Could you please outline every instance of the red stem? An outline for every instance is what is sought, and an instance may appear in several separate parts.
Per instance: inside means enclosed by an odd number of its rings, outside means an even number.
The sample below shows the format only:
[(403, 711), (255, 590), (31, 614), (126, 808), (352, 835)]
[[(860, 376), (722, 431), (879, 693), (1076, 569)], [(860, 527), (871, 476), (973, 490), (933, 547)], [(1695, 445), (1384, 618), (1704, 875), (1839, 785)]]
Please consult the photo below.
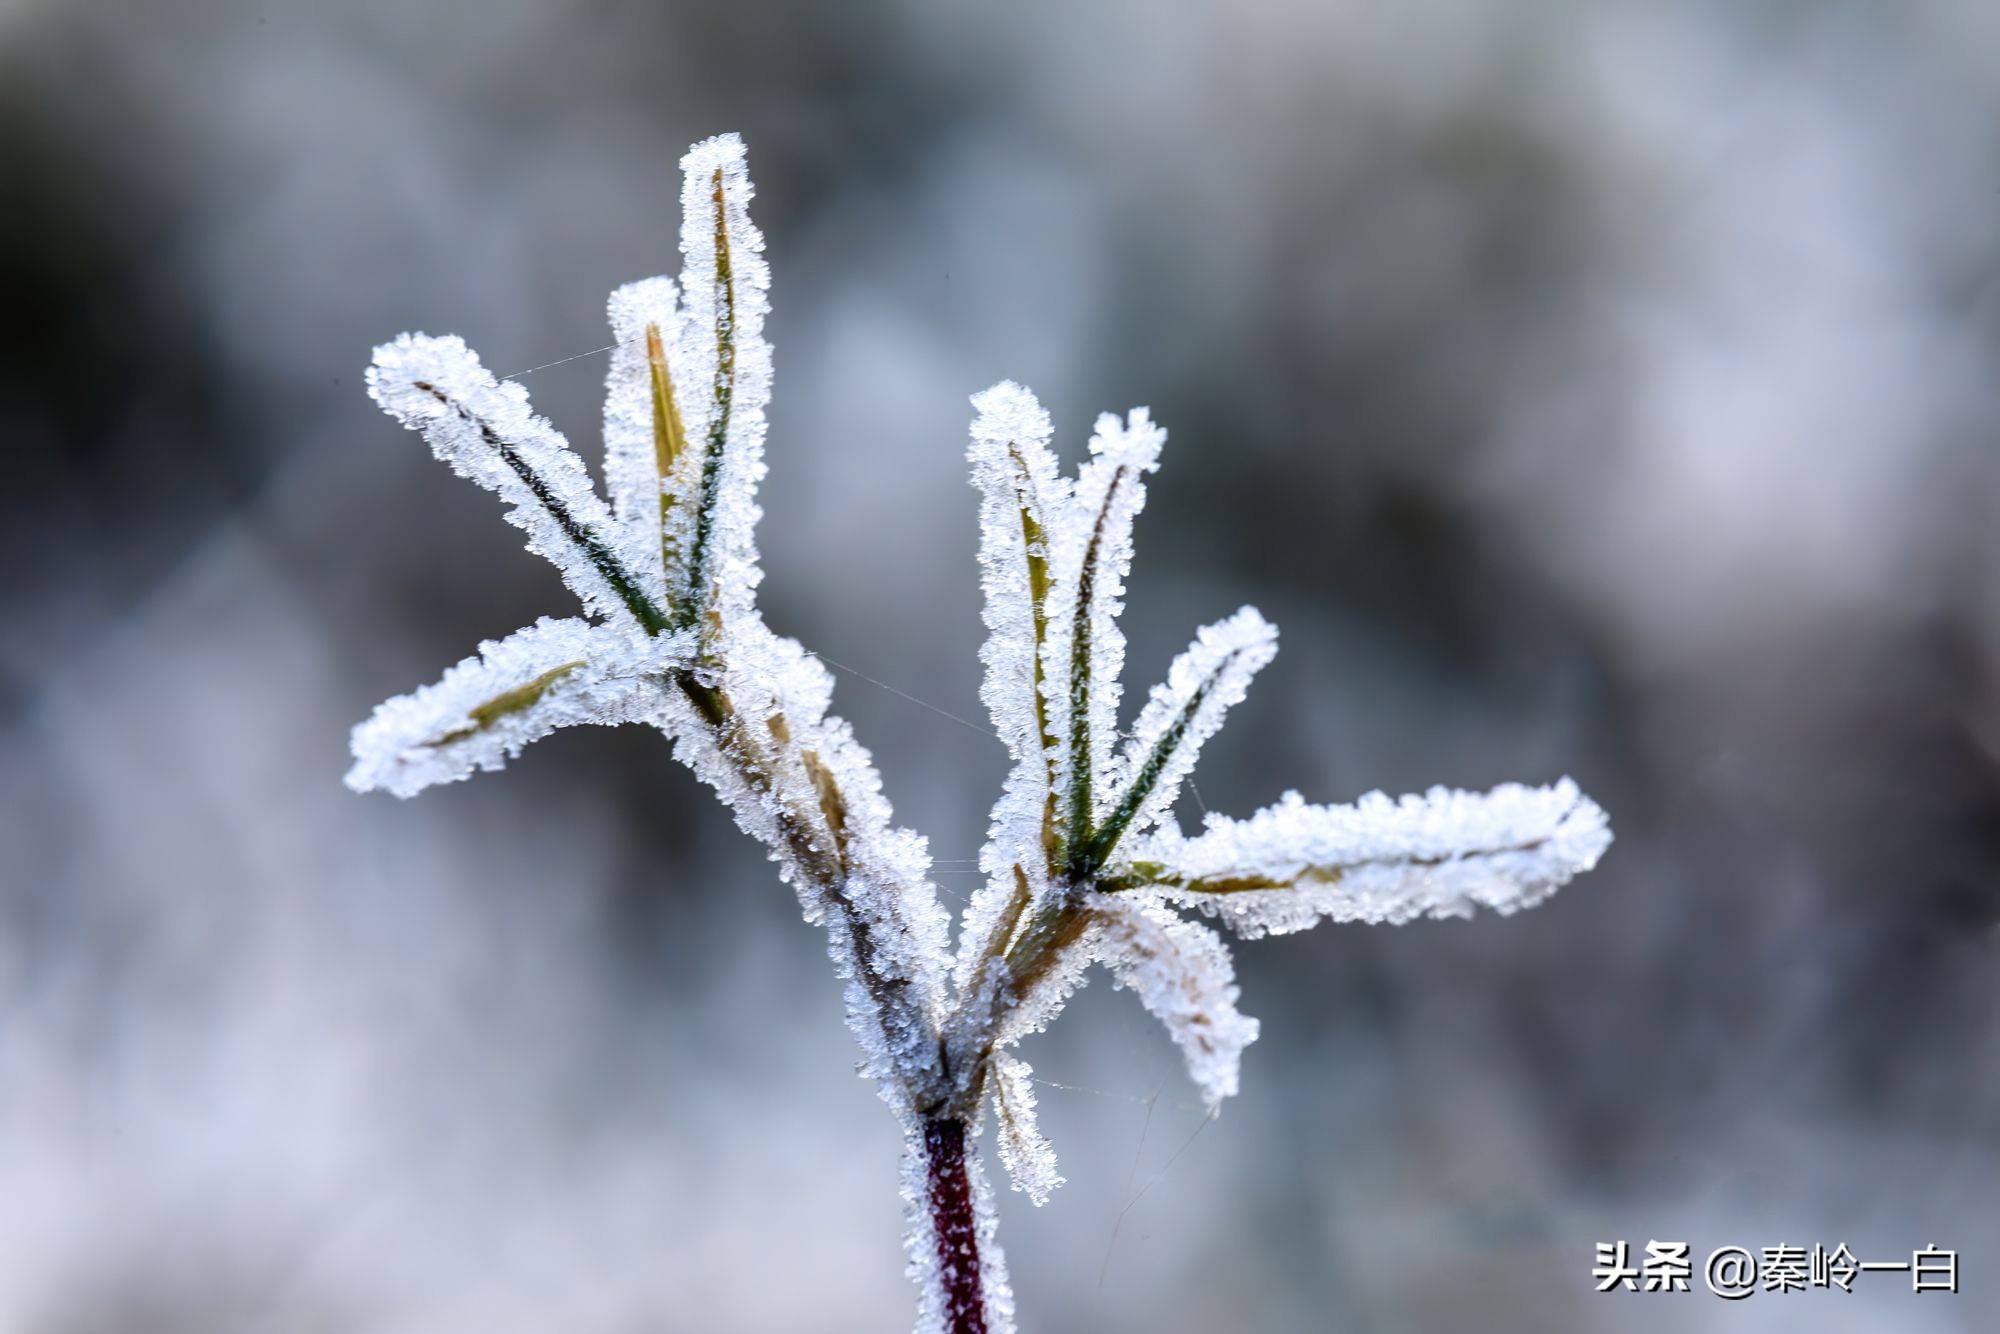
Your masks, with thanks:
[(982, 1288), (976, 1219), (966, 1160), (966, 1124), (956, 1118), (927, 1119), (924, 1126), (929, 1200), (943, 1301), (944, 1327), (951, 1334), (987, 1334)]

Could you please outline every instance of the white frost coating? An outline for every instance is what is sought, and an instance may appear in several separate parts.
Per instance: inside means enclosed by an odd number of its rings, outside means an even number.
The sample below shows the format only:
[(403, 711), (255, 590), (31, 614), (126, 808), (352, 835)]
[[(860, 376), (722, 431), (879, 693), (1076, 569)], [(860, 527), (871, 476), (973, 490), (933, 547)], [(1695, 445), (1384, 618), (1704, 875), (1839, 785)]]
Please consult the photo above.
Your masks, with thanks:
[(1037, 1207), (1045, 1203), (1053, 1190), (1064, 1183), (1053, 1148), (1041, 1133), (1036, 1116), (1036, 1101), (1032, 1086), (1032, 1069), (1025, 1062), (1004, 1053), (995, 1056), (992, 1072), (997, 1148), (1013, 1187), (1027, 1195)]
[[(918, 1289), (918, 1312), (914, 1327), (915, 1334), (951, 1334), (946, 1322), (945, 1277), (938, 1253), (934, 1220), (929, 1205), (929, 1165), (921, 1119), (905, 1117), (900, 1187), (905, 1223), (906, 1274)], [(997, 1238), (997, 1212), (974, 1137), (967, 1133), (964, 1153), (974, 1209), (978, 1256), (957, 1260), (978, 1266), (987, 1334), (1015, 1334), (1015, 1304), (1003, 1248)]]
[(631, 615), (624, 601), (565, 524), (614, 553), (617, 547), (610, 516), (596, 493), (583, 463), (559, 432), (531, 411), (526, 390), (517, 383), (497, 381), (459, 337), (405, 334), (377, 348), (366, 378), (371, 395), (386, 412), (425, 437), (436, 455), (459, 474), (500, 495), (508, 503), (507, 520), (527, 532), (529, 548), (553, 562), (593, 616), (623, 619)]
[(1137, 780), (1162, 740), (1175, 733), (1149, 794), (1138, 807), (1128, 827), (1128, 835), (1144, 832), (1171, 806), (1207, 739), (1220, 729), (1228, 709), (1243, 700), (1251, 680), (1276, 655), (1278, 631), (1252, 607), (1245, 606), (1229, 618), (1201, 628), (1191, 646), (1174, 660), (1164, 684), (1156, 686), (1136, 722), (1116, 770), (1120, 801), (1131, 783)]
[[(762, 335), (770, 276), (761, 233), (751, 221), (748, 207), (754, 193), (740, 136), (730, 133), (697, 143), (683, 158), (682, 292), (685, 315), (680, 347), (672, 358), (691, 453), (700, 471), (713, 470), (717, 488), (708, 537), (708, 589), (694, 590), (702, 602), (713, 596), (726, 617), (748, 610), (762, 575), (754, 543), (757, 486), (764, 475), (763, 446), (772, 375), (771, 349)], [(679, 550), (695, 551), (695, 505), (676, 505), (673, 530)], [(717, 246), (716, 190), (721, 190), (724, 249)], [(728, 282), (718, 282), (718, 259), (726, 252)], [(721, 356), (725, 334), (733, 350), (733, 363)], [(723, 426), (720, 459), (710, 460)]]
[[(1351, 805), (1307, 805), (1295, 791), (1244, 821), (1211, 815), (1202, 834), (1186, 841), (1170, 828), (1132, 850), (1131, 862), (1155, 865), (1166, 898), (1211, 912), (1246, 938), (1301, 930), (1324, 920), (1399, 924), (1421, 917), (1469, 917), (1479, 905), (1506, 914), (1538, 904), (1575, 876), (1593, 867), (1612, 840), (1605, 813), (1567, 778), (1547, 788), (1506, 784), (1484, 794), (1437, 787), (1396, 800), (1373, 792)], [(1282, 888), (1243, 888), (1264, 881)]]
[(344, 781), (354, 791), (384, 790), (406, 798), (434, 784), (462, 780), (477, 770), (497, 770), (529, 744), (562, 727), (587, 724), (609, 725), (653, 719), (660, 707), (662, 675), (685, 665), (692, 652), (692, 635), (648, 637), (615, 624), (594, 626), (579, 619), (545, 619), (502, 640), (483, 642), (477, 655), (463, 659), (434, 684), (384, 702), (351, 735), (354, 763)]
[[(1030, 589), (1029, 558), (1048, 558), (1046, 535), (1054, 520), (1069, 513), (1070, 483), (1059, 475), (1049, 444), (1052, 432), (1049, 418), (1031, 392), (1012, 382), (1002, 382), (972, 397), (976, 412), (968, 455), (974, 484), (980, 492), (980, 557), (984, 620), (990, 635), (979, 654), (986, 670), (980, 694), (996, 728), (1017, 761), (1033, 760), (1040, 769), (1044, 757), (1036, 706), (1034, 604)], [(1041, 532), (1031, 550), (1023, 515)]]
[[(1069, 748), (1074, 710), (1087, 685), (1072, 675), (1078, 602), (1088, 580), (1088, 604), (1081, 619), (1089, 636), (1087, 697), (1088, 763), (1092, 777), (1108, 775), (1117, 724), (1125, 641), (1117, 622), (1132, 557), (1134, 522), (1145, 501), (1144, 475), (1156, 469), (1167, 433), (1152, 423), (1147, 408), (1133, 408), (1126, 422), (1109, 413), (1100, 415), (1090, 445), (1093, 456), (1080, 470), (1072, 504), (1052, 535), (1053, 562), (1045, 695), (1059, 758), (1056, 780), (1061, 800), (1066, 802), (1077, 779)], [(1109, 808), (1108, 784), (1096, 782), (1092, 784), (1091, 819), (1100, 818)]]
[(1045, 769), (1038, 778), (1029, 765), (1041, 766), (1039, 758), (1018, 763), (1006, 779), (990, 815), (988, 837), (981, 849), (979, 867), (986, 877), (972, 895), (963, 914), (954, 983), (961, 993), (971, 988), (994, 935), (1004, 927), (1003, 915), (1017, 895), (1016, 867), (1030, 889), (1048, 884), (1049, 870), (1040, 832), (1047, 789)]
[(1069, 1000), (1089, 979), (1088, 969), (1099, 957), (1102, 928), (1099, 920), (1091, 919), (1067, 946), (1058, 952), (1043, 974), (1032, 985), (1015, 989), (1011, 1006), (1000, 1018), (993, 1034), (993, 1044), (996, 1050), (1013, 1045), (1029, 1035), (1043, 1031), (1061, 1012)]
[[(721, 665), (705, 683), (726, 695), (732, 716), (718, 732), (680, 695), (666, 702), (662, 725), (676, 740), (676, 755), (717, 792), (746, 833), (763, 843), (797, 893), (807, 921), (828, 931), (830, 957), (844, 983), (848, 1022), (863, 1050), (862, 1073), (877, 1080), (883, 1097), (903, 1113), (937, 1080), (936, 1028), (941, 1016), (949, 923), (929, 878), (930, 857), (924, 839), (892, 825), (892, 812), (868, 752), (856, 742), (846, 721), (826, 713), (833, 685), (825, 667), (794, 640), (772, 633), (753, 610), (725, 622), (707, 649)], [(902, 993), (898, 1003), (886, 1006), (870, 988), (870, 977)], [(820, 782), (838, 793), (830, 813)]]
[(1042, 829), (1049, 794), (1049, 760), (1042, 743), (1035, 675), (1036, 661), (1035, 606), (1030, 577), (1030, 557), (1047, 561), (1051, 526), (1070, 506), (1070, 483), (1059, 475), (1049, 444), (1052, 424), (1033, 394), (1012, 382), (1002, 382), (972, 397), (976, 413), (968, 453), (973, 482), (980, 493), (980, 558), (984, 619), (990, 635), (980, 651), (985, 672), (980, 695), (1016, 763), (992, 812), (980, 863), (987, 876), (965, 913), (957, 975), (959, 987), (968, 986), (999, 915), (1016, 892), (1016, 866), (1032, 887), (1047, 884), (1048, 872)]
[[(661, 505), (670, 484), (675, 495), (686, 495), (691, 458), (681, 457), (671, 478), (661, 478), (656, 450), (652, 380), (647, 338), (648, 326), (658, 327), (678, 403), (686, 376), (671, 373), (673, 358), (680, 349), (682, 317), (673, 280), (656, 276), (619, 287), (608, 298), (608, 315), (613, 339), (604, 406), (605, 469), (607, 488), (629, 564), (655, 598), (664, 601)], [(685, 573), (672, 580), (678, 598)]]
[(1131, 988), (1149, 1012), (1161, 1021), (1183, 1053), (1191, 1079), (1201, 1088), (1210, 1109), (1237, 1093), (1241, 1052), (1259, 1035), (1259, 1021), (1236, 1010), (1238, 994), (1230, 953), (1222, 939), (1206, 926), (1183, 920), (1164, 905), (1127, 894), (1096, 895), (1090, 904), (1105, 919), (1100, 953), (1117, 986)]

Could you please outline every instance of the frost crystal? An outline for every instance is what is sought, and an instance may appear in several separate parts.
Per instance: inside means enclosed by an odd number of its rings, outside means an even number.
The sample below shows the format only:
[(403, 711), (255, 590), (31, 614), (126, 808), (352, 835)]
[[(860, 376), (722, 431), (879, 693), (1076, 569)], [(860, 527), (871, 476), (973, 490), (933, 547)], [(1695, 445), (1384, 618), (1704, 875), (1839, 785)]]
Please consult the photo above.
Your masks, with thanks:
[(1055, 526), (1052, 544), (1052, 580), (1045, 659), (1051, 668), (1044, 681), (1051, 730), (1059, 745), (1055, 776), (1059, 801), (1076, 827), (1090, 824), (1104, 813), (1108, 796), (1095, 778), (1108, 772), (1116, 732), (1125, 639), (1117, 623), (1132, 556), (1134, 522), (1145, 501), (1144, 475), (1157, 468), (1166, 433), (1152, 424), (1146, 408), (1134, 408), (1125, 423), (1110, 413), (1100, 416), (1089, 446), (1094, 457), (1080, 470), (1073, 500)]
[(1174, 660), (1165, 683), (1156, 686), (1135, 724), (1115, 773), (1121, 788), (1119, 806), (1133, 830), (1144, 830), (1173, 804), (1205, 741), (1220, 729), (1228, 709), (1243, 700), (1252, 677), (1277, 654), (1277, 631), (1253, 607), (1244, 607), (1229, 619), (1201, 628), (1194, 643)]
[(1483, 794), (1439, 788), (1394, 800), (1377, 791), (1344, 806), (1308, 805), (1295, 791), (1244, 821), (1211, 815), (1202, 834), (1188, 841), (1169, 834), (1134, 852), (1133, 874), (1173, 899), (1212, 913), (1247, 938), (1300, 930), (1324, 920), (1401, 924), (1420, 917), (1468, 918), (1479, 905), (1505, 914), (1536, 905), (1573, 877), (1592, 868), (1612, 840), (1604, 812), (1567, 780), (1537, 788), (1509, 784)]
[(593, 616), (619, 618), (634, 613), (635, 580), (612, 547), (610, 517), (592, 486), (585, 467), (560, 433), (530, 410), (527, 393), (518, 383), (497, 381), (459, 337), (406, 334), (378, 348), (366, 377), (370, 393), (385, 411), (424, 436), (437, 456), (459, 474), (500, 495), (509, 504), (507, 519), (527, 532), (529, 548), (553, 562)]
[(1004, 1054), (996, 1056), (993, 1067), (996, 1140), (1002, 1162), (1015, 1188), (1024, 1192), (1037, 1207), (1045, 1203), (1053, 1190), (1065, 1181), (1058, 1171), (1054, 1149), (1039, 1131), (1031, 1067), (1017, 1058)]
[(543, 618), (534, 626), (497, 641), (482, 642), (478, 654), (455, 665), (435, 684), (385, 702), (352, 735), (353, 765), (345, 780), (356, 791), (382, 789), (407, 798), (433, 784), (462, 780), (477, 770), (497, 770), (533, 742), (564, 726), (650, 721), (660, 708), (663, 679), (691, 662), (692, 635), (647, 638), (612, 625), (594, 626), (580, 620)]
[(1185, 1057), (1190, 1077), (1201, 1088), (1211, 1108), (1237, 1093), (1240, 1053), (1258, 1036), (1259, 1022), (1236, 1011), (1238, 989), (1228, 948), (1211, 929), (1184, 920), (1160, 904), (1129, 896), (1096, 895), (1089, 906), (1104, 917), (1102, 956), (1118, 986), (1131, 988), (1149, 1012), (1162, 1021)]
[(772, 375), (771, 349), (762, 336), (770, 277), (762, 235), (751, 220), (748, 206), (754, 194), (741, 138), (731, 133), (696, 144), (683, 158), (682, 290), (687, 314), (673, 367), (691, 437), (689, 443), (703, 504), (676, 508), (675, 542), (686, 554), (688, 580), (695, 599), (714, 603), (726, 618), (748, 610), (762, 575), (754, 544), (754, 528), (760, 516), (754, 493), (765, 472), (763, 445)]
[(605, 473), (628, 565), (645, 580), (648, 592), (665, 604), (670, 583), (677, 597), (686, 584), (684, 553), (667, 547), (677, 506), (696, 504), (689, 467), (697, 461), (686, 443), (687, 431), (674, 385), (673, 358), (680, 352), (682, 317), (673, 281), (657, 277), (621, 286), (607, 303), (613, 341), (604, 408)]
[(532, 550), (553, 561), (584, 606), (585, 618), (549, 619), (490, 643), (418, 692), (390, 700), (353, 731), (349, 786), (404, 795), (502, 765), (560, 726), (651, 724), (768, 853), (826, 938), (862, 1063), (903, 1127), (908, 1270), (920, 1289), (918, 1334), (1008, 1334), (1014, 1306), (976, 1136), (990, 1097), (998, 1152), (1015, 1186), (1040, 1205), (1063, 1180), (1037, 1122), (1030, 1069), (1012, 1049), (1052, 1021), (1099, 961), (1163, 1023), (1211, 1107), (1237, 1092), (1240, 1058), (1259, 1025), (1239, 1012), (1233, 962), (1221, 936), (1175, 910), (1193, 906), (1248, 936), (1301, 929), (1322, 920), (1395, 922), (1529, 907), (1598, 860), (1612, 837), (1603, 812), (1570, 783), (1309, 806), (1294, 793), (1244, 821), (1213, 817), (1190, 839), (1166, 816), (1204, 745), (1277, 649), (1277, 632), (1251, 607), (1200, 630), (1117, 744), (1124, 643), (1117, 621), (1131, 565), (1134, 525), (1166, 437), (1144, 408), (1100, 418), (1074, 481), (1057, 467), (1049, 418), (1029, 390), (1006, 381), (976, 396), (968, 459), (978, 492), (985, 641), (982, 698), (1014, 762), (990, 818), (979, 889), (963, 921), (954, 965), (923, 839), (896, 826), (870, 755), (830, 710), (832, 680), (817, 658), (765, 625), (754, 599), (760, 575), (755, 539), (772, 355), (762, 336), (769, 281), (742, 141), (730, 134), (696, 144), (683, 160), (682, 275), (624, 285), (608, 301), (614, 340), (604, 406), (606, 504), (563, 437), (533, 412), (520, 385), (496, 380), (458, 338), (407, 334), (375, 350), (369, 393), (457, 472), (500, 494)]

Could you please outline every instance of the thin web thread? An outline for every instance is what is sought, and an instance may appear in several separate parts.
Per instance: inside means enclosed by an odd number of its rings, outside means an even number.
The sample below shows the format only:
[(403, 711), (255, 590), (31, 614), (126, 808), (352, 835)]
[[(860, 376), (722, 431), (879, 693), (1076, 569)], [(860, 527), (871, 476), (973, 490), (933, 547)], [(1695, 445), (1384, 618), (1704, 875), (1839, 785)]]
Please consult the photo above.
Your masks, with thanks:
[[(500, 378), (504, 380), (512, 380), (544, 370), (586, 358), (611, 352), (627, 344), (615, 342), (599, 348), (579, 353), (553, 361), (511, 373)], [(628, 341), (635, 344), (641, 340), (636, 338)]]
[(968, 729), (997, 740), (1004, 740), (997, 732), (936, 705), (930, 703), (904, 691), (836, 661), (819, 652), (807, 649), (807, 653), (834, 668), (948, 719)]

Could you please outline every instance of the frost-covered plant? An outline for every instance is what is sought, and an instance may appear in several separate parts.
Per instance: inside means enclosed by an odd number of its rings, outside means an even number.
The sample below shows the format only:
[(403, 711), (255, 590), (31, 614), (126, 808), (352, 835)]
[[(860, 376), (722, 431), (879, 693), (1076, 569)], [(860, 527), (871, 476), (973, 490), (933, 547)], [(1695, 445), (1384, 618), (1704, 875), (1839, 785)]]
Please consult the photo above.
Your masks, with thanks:
[(1245, 821), (1212, 816), (1189, 838), (1168, 813), (1202, 746), (1276, 650), (1276, 630), (1250, 607), (1199, 631), (1120, 742), (1121, 608), (1135, 521), (1166, 435), (1143, 410), (1101, 417), (1076, 479), (1057, 471), (1048, 418), (1027, 389), (1005, 382), (976, 396), (969, 457), (979, 493), (986, 641), (982, 696), (1014, 760), (980, 860), (986, 879), (964, 918), (954, 958), (923, 838), (894, 826), (869, 755), (828, 709), (832, 682), (815, 656), (764, 626), (753, 596), (761, 575), (753, 539), (772, 357), (762, 334), (769, 277), (741, 141), (732, 134), (697, 144), (685, 158), (682, 286), (658, 277), (619, 288), (608, 304), (615, 339), (604, 417), (609, 508), (561, 435), (531, 411), (523, 388), (492, 376), (459, 338), (405, 335), (377, 349), (367, 380), (372, 396), (458, 473), (500, 494), (531, 548), (554, 562), (583, 604), (584, 617), (541, 620), (456, 665), (438, 683), (386, 703), (354, 731), (349, 786), (404, 795), (500, 766), (532, 741), (570, 724), (650, 723), (768, 851), (812, 922), (824, 926), (864, 1065), (903, 1128), (908, 1270), (920, 1288), (919, 1331), (993, 1334), (1013, 1327), (1012, 1300), (975, 1139), (990, 1103), (999, 1154), (1015, 1186), (1039, 1204), (1062, 1179), (1035, 1122), (1029, 1067), (1013, 1053), (1023, 1038), (1047, 1025), (1097, 962), (1163, 1022), (1211, 1107), (1237, 1091), (1239, 1058), (1259, 1026), (1241, 1013), (1229, 950), (1213, 929), (1180, 914), (1190, 907), (1249, 937), (1298, 930), (1322, 920), (1392, 922), (1530, 907), (1595, 862), (1611, 840), (1604, 813), (1569, 782), (1311, 806), (1293, 792)]

